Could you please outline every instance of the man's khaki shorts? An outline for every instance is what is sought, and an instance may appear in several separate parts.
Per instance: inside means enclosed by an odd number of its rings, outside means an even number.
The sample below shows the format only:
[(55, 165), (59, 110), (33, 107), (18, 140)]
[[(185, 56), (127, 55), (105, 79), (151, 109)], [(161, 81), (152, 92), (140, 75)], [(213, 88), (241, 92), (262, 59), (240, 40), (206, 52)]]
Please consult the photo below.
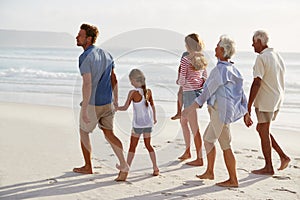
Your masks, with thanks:
[(213, 143), (213, 144), (218, 140), (222, 150), (226, 150), (231, 148), (231, 141), (230, 124), (223, 124), (225, 123), (221, 121), (219, 117), (219, 113), (217, 104), (216, 102), (214, 106), (208, 106), (208, 111), (210, 115), (210, 121), (206, 129), (203, 137), (204, 141), (211, 143)]
[(270, 122), (275, 120), (279, 111), (280, 110), (278, 110), (274, 112), (262, 112), (258, 110), (260, 109), (256, 108), (255, 109), (255, 110), (257, 118), (258, 123), (265, 123)]
[(89, 119), (90, 119), (90, 123), (85, 123), (82, 118), (82, 111), (81, 109), (80, 116), (80, 129), (81, 129), (86, 132), (91, 133), (95, 128), (98, 123), (98, 127), (101, 129), (113, 130), (113, 126), (114, 110), (113, 104), (105, 104), (107, 105), (99, 106), (88, 105), (87, 111)]

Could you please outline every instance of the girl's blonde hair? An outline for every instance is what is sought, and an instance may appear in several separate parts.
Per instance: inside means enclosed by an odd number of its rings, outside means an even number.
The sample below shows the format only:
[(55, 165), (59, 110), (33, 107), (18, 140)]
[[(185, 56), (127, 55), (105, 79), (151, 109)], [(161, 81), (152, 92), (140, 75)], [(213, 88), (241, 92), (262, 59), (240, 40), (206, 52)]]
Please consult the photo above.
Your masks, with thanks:
[(143, 89), (144, 95), (146, 101), (145, 102), (146, 106), (148, 107), (149, 96), (148, 95), (148, 91), (146, 87), (145, 77), (142, 71), (138, 69), (132, 69), (129, 74), (129, 78), (132, 80), (133, 79), (137, 82), (141, 83), (141, 88)]
[(204, 42), (199, 38), (198, 34), (192, 33), (185, 37), (185, 42), (187, 46), (190, 51), (189, 53), (190, 53), (189, 57), (191, 58), (191, 63), (195, 70), (202, 70), (206, 68), (208, 64), (208, 63), (202, 52), (204, 48)]

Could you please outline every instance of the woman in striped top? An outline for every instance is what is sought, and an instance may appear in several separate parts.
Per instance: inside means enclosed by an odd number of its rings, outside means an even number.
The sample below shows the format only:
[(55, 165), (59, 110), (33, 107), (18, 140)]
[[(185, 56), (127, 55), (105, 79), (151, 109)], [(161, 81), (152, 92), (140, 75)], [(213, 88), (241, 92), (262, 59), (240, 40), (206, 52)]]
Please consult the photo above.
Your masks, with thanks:
[[(185, 37), (186, 48), (189, 54), (183, 57), (180, 62), (180, 66), (179, 77), (177, 82), (183, 89), (183, 102), (184, 108), (188, 107), (194, 102), (195, 98), (201, 94), (202, 87), (207, 77), (207, 73), (206, 68), (208, 64), (202, 52), (204, 44), (197, 34), (193, 33)], [(186, 163), (186, 164), (194, 166), (203, 166), (202, 152), (201, 150), (202, 146), (202, 142), (200, 134), (196, 110), (190, 113), (187, 118), (181, 117), (180, 121), (185, 142), (186, 148), (185, 152), (177, 159), (183, 160), (191, 158), (190, 147), (190, 128), (193, 134), (197, 155), (196, 160)]]

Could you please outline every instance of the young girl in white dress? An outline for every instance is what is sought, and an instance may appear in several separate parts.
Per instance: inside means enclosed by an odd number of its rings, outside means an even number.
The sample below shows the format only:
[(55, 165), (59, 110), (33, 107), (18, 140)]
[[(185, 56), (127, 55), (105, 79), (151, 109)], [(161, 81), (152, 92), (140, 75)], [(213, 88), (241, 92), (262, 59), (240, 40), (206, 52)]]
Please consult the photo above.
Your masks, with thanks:
[(122, 111), (126, 111), (133, 101), (133, 112), (132, 131), (129, 150), (127, 158), (127, 163), (131, 166), (132, 161), (134, 157), (136, 148), (141, 135), (143, 133), (144, 143), (149, 153), (153, 166), (153, 176), (159, 175), (159, 169), (156, 162), (156, 157), (155, 152), (151, 144), (151, 135), (153, 124), (157, 123), (156, 117), (156, 113), (153, 99), (151, 90), (146, 88), (145, 77), (141, 70), (137, 69), (132, 69), (129, 75), (129, 78), (131, 83), (134, 88), (133, 90), (129, 91), (127, 99), (124, 106), (117, 107), (117, 110)]

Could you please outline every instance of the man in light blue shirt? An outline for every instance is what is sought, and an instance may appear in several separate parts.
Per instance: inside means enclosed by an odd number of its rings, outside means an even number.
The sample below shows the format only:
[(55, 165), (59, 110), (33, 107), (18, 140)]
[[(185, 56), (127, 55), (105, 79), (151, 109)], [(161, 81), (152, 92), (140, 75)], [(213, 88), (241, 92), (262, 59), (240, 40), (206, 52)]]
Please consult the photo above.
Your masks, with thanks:
[[(82, 24), (79, 32), (76, 38), (77, 46), (82, 47), (84, 51), (79, 58), (79, 67), (82, 78), (82, 99), (80, 115), (80, 139), (81, 147), (85, 163), (83, 167), (75, 168), (72, 170), (77, 173), (88, 174), (93, 174), (91, 156), (91, 152), (92, 150), (89, 135), (97, 126), (103, 131), (106, 139), (110, 144), (120, 163), (117, 168), (120, 170), (118, 177), (114, 180), (119, 181), (125, 181), (127, 177), (129, 168), (124, 156), (122, 143), (116, 136), (113, 131), (114, 108), (113, 103), (117, 107), (118, 98), (117, 81), (114, 69), (113, 58), (109, 53), (93, 45), (95, 42), (98, 35), (98, 31), (97, 27), (87, 24)], [(114, 101), (112, 98), (114, 95)]]
[[(223, 151), (224, 158), (229, 175), (229, 179), (223, 182), (217, 183), (218, 186), (225, 187), (238, 187), (238, 182), (236, 172), (236, 162), (231, 147), (230, 123), (234, 122), (243, 117), (248, 115), (247, 108), (247, 99), (243, 90), (243, 78), (239, 71), (233, 65), (229, 60), (235, 52), (235, 45), (233, 40), (226, 36), (221, 36), (220, 40), (215, 49), (215, 55), (218, 59), (217, 65), (211, 72), (204, 85), (202, 94), (196, 98), (194, 103), (188, 108), (183, 111), (182, 115), (186, 117), (191, 110), (202, 107), (205, 102), (207, 102), (210, 116), (210, 121), (206, 129), (203, 137), (204, 141), (204, 145), (207, 153), (207, 159), (208, 163), (206, 171), (201, 175), (197, 175), (198, 178), (203, 179), (214, 179), (214, 166), (216, 155), (215, 142), (218, 140)], [(245, 117), (247, 126), (251, 125), (250, 117)]]

